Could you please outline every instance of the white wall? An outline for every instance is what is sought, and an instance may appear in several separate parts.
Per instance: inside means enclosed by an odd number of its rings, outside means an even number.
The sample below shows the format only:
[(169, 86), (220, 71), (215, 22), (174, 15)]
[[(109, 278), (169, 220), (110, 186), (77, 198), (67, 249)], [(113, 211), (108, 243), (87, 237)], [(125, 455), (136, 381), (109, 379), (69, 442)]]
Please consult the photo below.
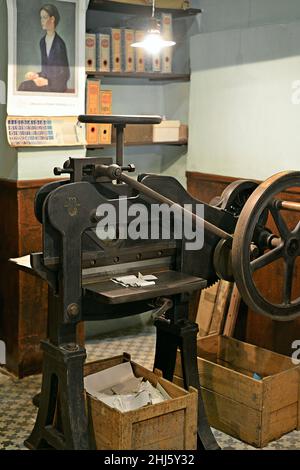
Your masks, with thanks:
[(299, 165), (300, 143), (299, 125), (300, 121), (300, 105), (292, 104), (292, 84), (300, 78), (300, 1), (294, 0), (200, 0), (200, 6), (203, 10), (201, 25), (202, 34), (195, 36), (191, 39), (191, 53), (192, 73), (190, 99), (190, 135), (187, 165), (188, 170), (219, 174), (224, 175), (262, 179), (283, 169), (297, 169)]

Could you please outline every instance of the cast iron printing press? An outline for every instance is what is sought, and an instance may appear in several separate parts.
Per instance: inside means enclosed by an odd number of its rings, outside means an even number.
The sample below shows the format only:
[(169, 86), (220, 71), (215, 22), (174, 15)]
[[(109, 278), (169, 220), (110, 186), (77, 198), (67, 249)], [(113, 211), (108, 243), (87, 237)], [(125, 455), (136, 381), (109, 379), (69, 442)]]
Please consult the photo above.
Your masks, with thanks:
[[(116, 127), (116, 163), (104, 158), (70, 158), (61, 169), (55, 168), (55, 175), (68, 174), (70, 178), (45, 185), (38, 191), (35, 202), (35, 213), (43, 228), (43, 252), (31, 254), (31, 264), (36, 273), (46, 280), (50, 288), (48, 320), (49, 338), (41, 343), (44, 355), (42, 387), (36, 424), (25, 444), (32, 449), (51, 448), (62, 449), (90, 449), (84, 397), (83, 368), (86, 356), (85, 348), (77, 344), (76, 329), (78, 322), (113, 319), (155, 310), (157, 335), (154, 367), (161, 370), (165, 378), (172, 381), (175, 365), (177, 348), (181, 351), (185, 387), (193, 386), (198, 389), (198, 448), (219, 449), (207, 421), (201, 396), (197, 365), (196, 341), (198, 325), (188, 320), (189, 304), (193, 293), (211, 285), (219, 279), (234, 280), (245, 302), (255, 311), (281, 321), (294, 319), (300, 313), (300, 298), (296, 297), (292, 282), (295, 262), (300, 253), (300, 224), (290, 230), (282, 215), (282, 210), (299, 210), (299, 204), (281, 200), (278, 194), (290, 187), (300, 186), (300, 172), (283, 172), (270, 178), (260, 185), (253, 180), (239, 180), (228, 186), (221, 196), (206, 204), (193, 198), (174, 177), (141, 174), (136, 181), (126, 173), (134, 171), (134, 165), (123, 167), (123, 137), (126, 124), (158, 124), (161, 120), (160, 116), (80, 116), (79, 121), (85, 123), (110, 123)], [(120, 237), (122, 227), (117, 225), (114, 239), (100, 238), (96, 228), (100, 218), (97, 209), (107, 202), (114, 207), (119, 221), (119, 199), (126, 199), (127, 205), (142, 204), (151, 214), (151, 206), (158, 203), (174, 207), (174, 219), (185, 214), (191, 217), (193, 224), (202, 223), (204, 230), (204, 244), (202, 249), (186, 249), (187, 240), (174, 237), (153, 239), (132, 239)], [(273, 303), (261, 293), (255, 282), (255, 273), (281, 257), (284, 264), (281, 301)], [(155, 286), (125, 288), (111, 281), (113, 277), (139, 273), (156, 275)], [(196, 206), (203, 203), (203, 218), (196, 214)], [(60, 428), (56, 426), (58, 408), (60, 413)], [(274, 220), (271, 231), (269, 222), (270, 217)], [(161, 218), (156, 221), (159, 225), (163, 224)], [(189, 210), (182, 207), (189, 204)]]

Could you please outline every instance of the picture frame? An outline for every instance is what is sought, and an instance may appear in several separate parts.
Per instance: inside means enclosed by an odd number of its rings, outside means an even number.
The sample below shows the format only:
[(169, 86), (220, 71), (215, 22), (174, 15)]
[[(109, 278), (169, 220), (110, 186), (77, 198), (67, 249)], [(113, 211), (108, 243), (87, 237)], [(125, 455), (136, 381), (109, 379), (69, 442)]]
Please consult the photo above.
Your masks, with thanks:
[(8, 68), (7, 111), (9, 116), (75, 116), (84, 113), (85, 105), (85, 38), (86, 0), (50, 0), (48, 4), (46, 0), (7, 0), (8, 18)]

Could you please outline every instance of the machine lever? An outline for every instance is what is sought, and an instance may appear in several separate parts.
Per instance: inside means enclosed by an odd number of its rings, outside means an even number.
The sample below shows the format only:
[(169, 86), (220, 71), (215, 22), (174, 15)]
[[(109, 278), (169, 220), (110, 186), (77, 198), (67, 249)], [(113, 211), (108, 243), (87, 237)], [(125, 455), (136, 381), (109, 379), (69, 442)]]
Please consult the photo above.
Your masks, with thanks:
[(130, 173), (133, 172), (135, 172), (136, 169), (134, 164), (130, 164), (127, 166), (123, 166), (121, 167), (122, 171), (126, 171)]
[(72, 168), (68, 169), (64, 169), (57, 167), (55, 167), (53, 171), (55, 176), (59, 176), (63, 174), (69, 174), (69, 176), (72, 172), (73, 174), (73, 170)]
[(154, 305), (150, 305), (156, 308), (156, 310), (152, 312), (152, 319), (154, 320), (158, 318), (168, 323), (172, 322), (169, 319), (165, 318), (165, 314), (166, 314), (168, 310), (172, 309), (173, 305), (173, 302), (171, 298), (160, 297), (155, 300)]
[(163, 204), (166, 204), (181, 213), (185, 213), (192, 217), (193, 222), (201, 222), (208, 231), (226, 240), (232, 244), (233, 236), (222, 229), (214, 225), (208, 221), (200, 217), (179, 204), (177, 203), (139, 182), (133, 178), (123, 173), (122, 167), (116, 164), (109, 165), (111, 166), (103, 165), (95, 165), (95, 174), (98, 176), (108, 176), (112, 180), (122, 181), (148, 197)]

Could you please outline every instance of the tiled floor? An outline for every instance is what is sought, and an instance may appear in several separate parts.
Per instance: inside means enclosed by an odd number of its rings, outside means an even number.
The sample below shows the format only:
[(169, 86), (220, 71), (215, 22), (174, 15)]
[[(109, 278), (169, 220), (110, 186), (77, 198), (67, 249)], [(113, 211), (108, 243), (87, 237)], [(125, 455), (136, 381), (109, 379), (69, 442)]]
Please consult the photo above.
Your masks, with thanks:
[[(32, 404), (32, 398), (40, 389), (41, 376), (35, 376), (26, 378), (22, 380), (18, 380), (8, 375), (0, 370), (0, 449), (14, 450), (15, 449), (25, 449), (23, 444), (24, 440), (31, 432), (35, 419), (36, 413), (36, 409)], [(133, 360), (151, 369), (153, 366), (155, 343), (155, 329), (151, 326), (147, 326), (142, 329), (131, 329), (118, 335), (118, 337), (113, 337), (107, 336), (87, 342), (88, 361), (92, 361), (105, 357), (109, 357), (126, 352), (130, 353)], [(268, 445), (264, 450), (277, 449), (281, 449), (296, 450), (300, 449), (300, 432), (294, 431), (284, 436), (280, 439)], [(239, 441), (219, 431), (213, 430), (217, 440), (222, 449), (250, 450), (254, 448)]]

